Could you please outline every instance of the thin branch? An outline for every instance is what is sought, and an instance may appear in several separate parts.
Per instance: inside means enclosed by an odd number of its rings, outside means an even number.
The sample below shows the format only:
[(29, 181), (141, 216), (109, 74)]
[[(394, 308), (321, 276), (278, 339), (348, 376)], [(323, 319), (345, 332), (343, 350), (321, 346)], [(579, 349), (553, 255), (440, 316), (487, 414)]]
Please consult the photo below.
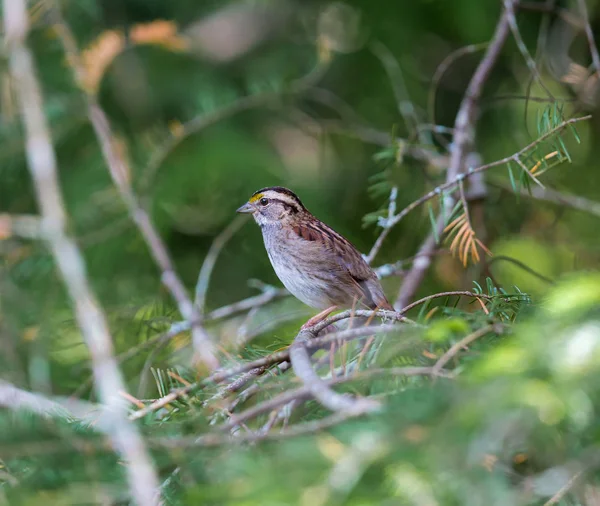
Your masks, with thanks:
[(418, 129), (420, 122), (415, 107), (410, 99), (401, 68), (391, 52), (383, 43), (376, 41), (370, 45), (371, 50), (380, 60), (388, 76), (391, 83), (399, 112), (409, 133), (409, 137), (414, 139), (418, 138), (420, 144), (431, 144), (427, 136), (423, 135), (423, 131)]
[(586, 4), (586, 0), (578, 0), (578, 5), (583, 19), (584, 27), (590, 51), (590, 54), (592, 59), (592, 63), (596, 73), (600, 76), (600, 56), (596, 45), (594, 36), (592, 28), (590, 23), (589, 16)]
[(274, 300), (290, 295), (287, 290), (268, 286), (262, 294), (247, 298), (229, 305), (218, 308), (210, 312), (206, 316), (206, 321), (216, 321), (224, 319), (246, 311), (258, 307), (260, 307), (269, 303)]
[(90, 352), (99, 399), (106, 405), (110, 429), (110, 438), (114, 446), (127, 463), (125, 467), (132, 496), (136, 503), (144, 506), (159, 503), (159, 484), (155, 470), (142, 438), (135, 426), (127, 421), (124, 407), (118, 395), (118, 391), (125, 391), (125, 385), (114, 356), (112, 340), (104, 314), (89, 285), (84, 260), (75, 242), (67, 233), (67, 219), (58, 179), (56, 158), (43, 108), (40, 86), (35, 73), (33, 57), (25, 42), (28, 30), (26, 5), (24, 0), (4, 0), (3, 7), (5, 39), (9, 52), (9, 67), (16, 84), (15, 89), (22, 115), (26, 139), (26, 154), (45, 228), (45, 235), (74, 307), (78, 323)]
[(408, 156), (424, 162), (436, 168), (445, 169), (448, 163), (446, 155), (438, 153), (433, 147), (415, 145), (411, 144), (408, 140), (400, 138), (394, 138), (387, 132), (380, 131), (371, 127), (358, 124), (349, 124), (336, 120), (319, 120), (320, 131), (309, 130), (310, 133), (317, 136), (323, 132), (343, 135), (361, 140), (363, 142), (379, 146), (385, 147), (389, 146), (395, 142), (402, 145), (403, 153)]
[[(561, 206), (563, 206), (584, 212), (600, 217), (600, 202), (593, 201), (583, 197), (564, 193), (548, 188), (543, 189), (538, 187), (532, 187), (529, 192), (526, 188), (519, 188), (518, 192), (522, 196), (552, 203)], [(490, 184), (511, 193), (514, 193), (512, 186), (499, 181), (491, 180)]]
[[(455, 180), (463, 169), (465, 158), (473, 143), (474, 135), (473, 129), (477, 114), (478, 103), (482, 93), (484, 85), (488, 78), (500, 54), (508, 35), (510, 26), (508, 10), (505, 9), (501, 16), (492, 39), (487, 47), (485, 54), (478, 66), (469, 83), (457, 114), (454, 127), (453, 146), (451, 153), (450, 163), (447, 174), (447, 181)], [(512, 7), (516, 0), (505, 0)]]
[(381, 310), (359, 310), (353, 309), (344, 311), (331, 316), (309, 328), (312, 333), (316, 335), (330, 325), (344, 319), (357, 317), (364, 318), (368, 318), (379, 317), (395, 321), (414, 324), (412, 320), (407, 319), (404, 314), (416, 307), (433, 299), (455, 296), (464, 296), (482, 299), (491, 300), (493, 297), (483, 294), (478, 294), (468, 291), (447, 291), (430, 295), (422, 298), (404, 307), (397, 311)]
[(26, 410), (46, 418), (50, 418), (55, 417), (67, 419), (76, 419), (90, 424), (95, 421), (98, 414), (102, 410), (103, 406), (94, 404), (79, 400), (55, 398), (51, 398), (38, 393), (31, 392), (21, 389), (6, 381), (0, 379), (0, 406), (13, 411)]
[(427, 103), (428, 117), (431, 122), (435, 124), (436, 122), (435, 107), (437, 90), (441, 79), (451, 65), (458, 59), (466, 55), (485, 49), (489, 43), (485, 42), (486, 43), (473, 44), (460, 48), (452, 52), (444, 58), (444, 60), (438, 65), (432, 78), (432, 82), (429, 90)]
[(409, 302), (417, 291), (432, 261), (433, 256), (437, 247), (436, 235), (439, 237), (443, 231), (445, 223), (443, 214), (440, 214), (435, 225), (437, 234), (430, 233), (422, 244), (417, 253), (417, 257), (409, 271), (405, 275), (396, 299), (393, 306), (397, 310), (407, 306)]
[(542, 79), (536, 64), (528, 50), (521, 36), (515, 16), (515, 6), (518, 2), (514, 0), (504, 0), (503, 3), (505, 11), (505, 16), (506, 16), (518, 48), (535, 80), (536, 80), (552, 100), (554, 97), (550, 90), (547, 88)]
[(15, 236), (27, 239), (39, 239), (43, 237), (44, 228), (40, 217), (33, 215), (17, 215), (4, 213), (0, 213), (0, 240), (7, 239), (13, 236)]
[(387, 218), (384, 220), (380, 218), (379, 223), (382, 227), (382, 230), (370, 251), (365, 259), (368, 264), (370, 264), (378, 253), (381, 248), (383, 243), (390, 231), (393, 225), (391, 224), (396, 212), (398, 190), (397, 186), (393, 186), (390, 192)]
[(208, 289), (210, 278), (218, 257), (222, 249), (226, 244), (244, 224), (247, 220), (247, 216), (237, 216), (213, 241), (200, 270), (195, 290), (195, 298), (194, 303), (201, 317), (204, 315), (205, 310), (206, 294)]
[(131, 216), (141, 233), (155, 262), (161, 271), (161, 280), (173, 297), (183, 318), (192, 323), (192, 341), (197, 358), (211, 371), (215, 370), (219, 365), (210, 337), (200, 323), (198, 313), (188, 295), (184, 285), (178, 276), (168, 252), (148, 213), (140, 204), (131, 187), (129, 179), (131, 171), (127, 161), (119, 149), (106, 115), (99, 105), (96, 96), (84, 86), (85, 80), (85, 69), (81, 61), (76, 42), (70, 28), (61, 17), (57, 6), (55, 12), (57, 18), (56, 29), (75, 74), (76, 80), (85, 95), (89, 118), (101, 147), (110, 174)]
[(246, 402), (249, 398), (258, 393), (259, 393), (262, 387), (262, 383), (271, 377), (276, 375), (280, 375), (288, 371), (292, 367), (288, 360), (277, 364), (277, 368), (270, 369), (267, 374), (260, 376), (262, 377), (234, 398), (229, 406), (229, 410), (233, 411), (240, 405)]
[(584, 472), (586, 470), (580, 470), (573, 475), (549, 500), (545, 502), (543, 506), (553, 506), (559, 503), (564, 497), (573, 487)]

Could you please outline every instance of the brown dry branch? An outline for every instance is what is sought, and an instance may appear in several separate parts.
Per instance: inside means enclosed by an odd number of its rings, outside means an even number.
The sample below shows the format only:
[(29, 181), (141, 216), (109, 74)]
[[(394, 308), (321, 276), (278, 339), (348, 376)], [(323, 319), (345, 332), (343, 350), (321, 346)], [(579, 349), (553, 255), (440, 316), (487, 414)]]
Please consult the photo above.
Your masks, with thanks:
[(89, 285), (84, 261), (76, 242), (67, 234), (67, 217), (58, 179), (56, 158), (43, 108), (40, 86), (35, 72), (32, 54), (26, 44), (28, 28), (27, 11), (24, 0), (4, 0), (3, 7), (5, 38), (9, 54), (9, 69), (16, 84), (15, 88), (25, 130), (27, 159), (44, 225), (44, 234), (73, 304), (79, 326), (90, 352), (97, 391), (101, 402), (106, 406), (109, 438), (116, 450), (127, 463), (125, 467), (132, 498), (137, 504), (146, 506), (160, 503), (157, 475), (142, 438), (135, 426), (127, 420), (125, 408), (118, 395), (118, 391), (125, 391), (125, 385), (113, 353), (112, 340), (104, 314)]
[(198, 313), (187, 293), (186, 288), (178, 276), (168, 252), (147, 211), (142, 207), (132, 189), (130, 182), (131, 169), (116, 138), (112, 132), (107, 116), (101, 108), (93, 91), (85, 86), (86, 71), (81, 60), (76, 41), (69, 27), (62, 18), (56, 5), (56, 29), (78, 84), (85, 95), (89, 118), (101, 147), (111, 177), (129, 211), (130, 216), (137, 226), (145, 241), (155, 262), (161, 271), (161, 280), (173, 297), (183, 318), (191, 323), (192, 341), (197, 359), (203, 363), (208, 370), (213, 371), (219, 366), (214, 347), (208, 334), (201, 324)]

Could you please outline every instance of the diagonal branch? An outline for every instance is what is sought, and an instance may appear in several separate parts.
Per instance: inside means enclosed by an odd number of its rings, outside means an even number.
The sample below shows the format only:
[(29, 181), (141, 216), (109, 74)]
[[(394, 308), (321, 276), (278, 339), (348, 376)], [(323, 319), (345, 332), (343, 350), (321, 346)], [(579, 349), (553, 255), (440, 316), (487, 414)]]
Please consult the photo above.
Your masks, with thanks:
[(124, 381), (113, 354), (113, 344), (105, 316), (88, 282), (84, 260), (76, 243), (67, 233), (67, 218), (58, 179), (56, 158), (43, 108), (40, 85), (36, 76), (32, 55), (26, 44), (28, 25), (25, 0), (4, 0), (3, 7), (5, 39), (9, 52), (9, 67), (16, 84), (15, 88), (23, 121), (26, 140), (26, 155), (45, 229), (44, 233), (75, 310), (77, 321), (90, 352), (99, 399), (106, 405), (109, 419), (109, 436), (113, 445), (127, 463), (126, 472), (133, 499), (139, 505), (158, 505), (159, 492), (157, 475), (142, 438), (135, 426), (127, 420), (125, 408), (118, 396), (118, 391), (125, 391)]
[(586, 0), (578, 0), (578, 4), (583, 20), (585, 32), (589, 47), (592, 60), (593, 67), (595, 72), (600, 76), (600, 56), (596, 45), (593, 31), (590, 23), (589, 16), (586, 4)]
[(38, 393), (31, 392), (21, 389), (10, 383), (0, 379), (0, 407), (15, 411), (20, 410), (25, 410), (39, 415), (45, 418), (57, 417), (67, 419), (78, 419), (85, 422), (93, 422), (96, 415), (98, 415), (103, 406), (75, 399), (67, 399), (51, 398)]
[(56, 28), (67, 56), (74, 71), (77, 83), (85, 93), (89, 118), (99, 142), (112, 179), (127, 207), (131, 217), (139, 229), (155, 262), (161, 271), (161, 279), (175, 301), (183, 318), (192, 323), (192, 341), (197, 358), (211, 371), (216, 369), (219, 364), (209, 335), (201, 325), (199, 315), (187, 293), (186, 288), (178, 276), (166, 247), (147, 212), (141, 205), (133, 191), (129, 181), (130, 167), (119, 149), (106, 115), (100, 106), (94, 93), (85, 87), (85, 69), (82, 64), (76, 42), (70, 29), (61, 17), (57, 6), (55, 14), (58, 18)]
[(223, 247), (247, 221), (247, 216), (240, 216), (238, 215), (213, 241), (200, 270), (195, 290), (195, 297), (194, 304), (202, 317), (205, 312), (206, 294), (207, 294), (210, 278), (218, 257)]

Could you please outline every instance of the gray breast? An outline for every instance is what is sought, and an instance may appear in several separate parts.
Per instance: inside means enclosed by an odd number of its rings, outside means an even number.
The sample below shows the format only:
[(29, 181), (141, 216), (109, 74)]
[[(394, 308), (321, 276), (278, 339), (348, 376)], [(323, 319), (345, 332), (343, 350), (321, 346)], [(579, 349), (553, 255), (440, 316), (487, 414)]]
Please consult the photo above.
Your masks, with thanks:
[(332, 297), (331, 276), (323, 271), (323, 259), (320, 258), (318, 245), (308, 244), (291, 232), (276, 226), (262, 226), (265, 247), (272, 265), (278, 277), (286, 288), (297, 298), (309, 306), (321, 309), (329, 307), (333, 304)]

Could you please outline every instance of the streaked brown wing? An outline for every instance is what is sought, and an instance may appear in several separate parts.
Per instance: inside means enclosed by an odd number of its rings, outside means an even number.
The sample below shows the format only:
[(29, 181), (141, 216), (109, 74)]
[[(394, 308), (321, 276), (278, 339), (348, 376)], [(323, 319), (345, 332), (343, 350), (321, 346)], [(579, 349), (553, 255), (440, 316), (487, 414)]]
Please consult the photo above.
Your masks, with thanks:
[(294, 233), (304, 240), (323, 244), (329, 251), (333, 253), (336, 260), (342, 271), (347, 273), (349, 281), (355, 285), (357, 289), (357, 293), (364, 304), (372, 308), (379, 306), (389, 305), (386, 300), (382, 304), (381, 297), (371, 292), (369, 285), (374, 283), (379, 284), (375, 274), (365, 261), (359, 251), (346, 239), (325, 225), (321, 222), (314, 223), (309, 222), (295, 225), (293, 229)]

